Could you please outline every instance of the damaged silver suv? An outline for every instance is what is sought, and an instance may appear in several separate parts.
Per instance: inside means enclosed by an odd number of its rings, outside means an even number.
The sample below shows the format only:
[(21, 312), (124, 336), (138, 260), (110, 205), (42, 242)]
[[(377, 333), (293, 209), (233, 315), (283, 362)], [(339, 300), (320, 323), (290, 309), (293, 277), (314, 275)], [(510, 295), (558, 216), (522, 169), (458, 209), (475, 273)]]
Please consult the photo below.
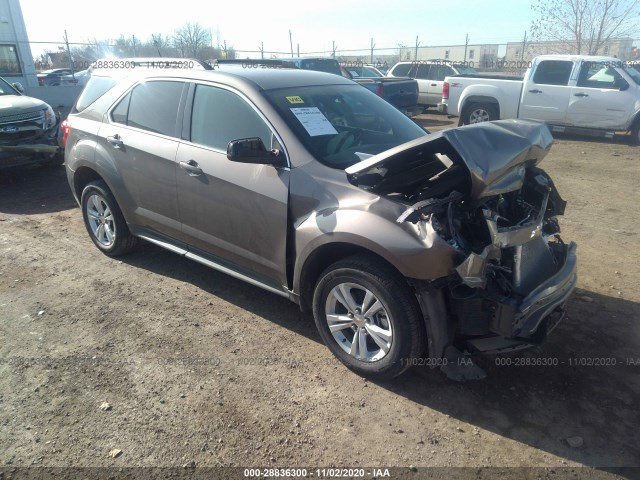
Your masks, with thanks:
[(549, 150), (553, 140), (544, 124), (514, 120), (487, 123), (429, 134), (379, 97), (349, 80), (318, 72), (241, 68), (223, 71), (130, 69), (116, 81), (108, 72), (95, 72), (68, 119), (65, 156), (69, 184), (80, 206), (90, 239), (104, 253), (112, 257), (130, 252), (140, 238), (287, 298), (313, 314), (322, 339), (337, 358), (360, 375), (377, 378), (395, 377), (424, 356), (434, 365), (447, 365), (447, 359), (478, 352), (510, 350), (541, 342), (563, 316), (563, 306), (576, 284), (576, 246), (560, 240), (557, 218), (566, 206), (547, 174), (537, 166)]

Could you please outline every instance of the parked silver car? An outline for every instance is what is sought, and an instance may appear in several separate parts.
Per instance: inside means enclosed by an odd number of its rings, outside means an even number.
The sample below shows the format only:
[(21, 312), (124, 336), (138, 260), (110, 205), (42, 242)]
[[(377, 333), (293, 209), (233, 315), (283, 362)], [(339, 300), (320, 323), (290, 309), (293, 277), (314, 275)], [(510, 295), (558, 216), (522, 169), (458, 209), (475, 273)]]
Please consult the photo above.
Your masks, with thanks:
[(359, 374), (379, 378), (396, 376), (427, 354), (433, 365), (443, 365), (456, 356), (479, 351), (509, 349), (539, 343), (563, 316), (563, 306), (576, 283), (575, 245), (561, 242), (556, 218), (565, 207), (550, 178), (535, 165), (548, 153), (552, 139), (545, 125), (526, 121), (495, 122), (430, 134), (372, 92), (336, 75), (309, 71), (262, 69), (149, 71), (135, 68), (112, 75), (107, 71), (95, 71), (69, 116), (65, 150), (68, 181), (79, 204), (91, 240), (104, 253), (113, 257), (130, 252), (141, 238), (291, 300), (313, 314), (322, 339), (337, 358)]

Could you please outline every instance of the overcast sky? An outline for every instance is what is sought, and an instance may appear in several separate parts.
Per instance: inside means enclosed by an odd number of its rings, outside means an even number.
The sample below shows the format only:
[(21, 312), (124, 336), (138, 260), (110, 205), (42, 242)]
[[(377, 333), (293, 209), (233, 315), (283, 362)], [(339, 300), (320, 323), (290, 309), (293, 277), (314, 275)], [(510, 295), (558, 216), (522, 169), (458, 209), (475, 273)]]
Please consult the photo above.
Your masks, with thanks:
[[(61, 42), (65, 28), (71, 42), (82, 42), (94, 39), (114, 39), (122, 35), (145, 40), (153, 33), (170, 34), (187, 21), (199, 23), (212, 31), (215, 45), (217, 28), (221, 39), (238, 50), (257, 50), (262, 40), (266, 51), (289, 51), (289, 30), (292, 30), (294, 50), (299, 42), (301, 52), (330, 51), (334, 40), (339, 49), (368, 49), (372, 36), (377, 47), (396, 47), (400, 42), (413, 47), (417, 34), (421, 45), (442, 45), (463, 44), (468, 33), (471, 43), (502, 43), (521, 40), (535, 16), (528, 1), (499, 0), (464, 1), (460, 0), (432, 1), (427, 0), (396, 2), (389, 0), (323, 0), (306, 2), (281, 0), (238, 0), (206, 4), (200, 0), (182, 0), (164, 3), (144, 0), (110, 0), (103, 2), (88, 0), (64, 0), (58, 3), (47, 0), (21, 0), (21, 5), (30, 41)], [(32, 49), (34, 54), (38, 48), (34, 45)]]

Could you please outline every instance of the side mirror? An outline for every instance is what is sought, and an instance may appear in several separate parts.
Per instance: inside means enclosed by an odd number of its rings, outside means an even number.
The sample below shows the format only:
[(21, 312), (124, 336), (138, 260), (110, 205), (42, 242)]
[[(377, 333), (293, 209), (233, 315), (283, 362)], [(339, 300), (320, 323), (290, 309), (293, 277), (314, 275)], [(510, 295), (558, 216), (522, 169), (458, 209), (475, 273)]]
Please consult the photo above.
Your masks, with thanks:
[(24, 88), (21, 83), (17, 82), (13, 83), (12, 84), (12, 85), (16, 90), (22, 94), (25, 91)]
[(227, 151), (227, 158), (232, 161), (236, 162), (256, 164), (267, 164), (276, 166), (280, 166), (284, 165), (284, 155), (277, 149), (271, 150), (267, 150), (262, 140), (257, 137), (249, 138), (233, 140), (228, 144)]

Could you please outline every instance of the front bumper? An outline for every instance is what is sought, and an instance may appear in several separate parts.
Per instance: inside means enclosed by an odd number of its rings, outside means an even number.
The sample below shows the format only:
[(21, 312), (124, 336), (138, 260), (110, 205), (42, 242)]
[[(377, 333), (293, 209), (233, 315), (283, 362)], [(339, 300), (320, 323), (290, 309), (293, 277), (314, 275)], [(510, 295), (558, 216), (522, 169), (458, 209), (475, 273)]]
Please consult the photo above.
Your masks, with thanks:
[(37, 162), (44, 157), (50, 157), (60, 153), (61, 149), (58, 142), (59, 119), (55, 126), (43, 132), (39, 135), (35, 134), (26, 138), (16, 139), (17, 140), (5, 139), (0, 145), (0, 167), (5, 167), (26, 164), (32, 162)]
[[(563, 263), (555, 273), (538, 285), (524, 297), (505, 297), (488, 294), (459, 302), (458, 311), (461, 329), (466, 330), (468, 334), (477, 333), (481, 335), (467, 337), (465, 343), (468, 349), (475, 352), (493, 352), (516, 349), (531, 345), (540, 344), (564, 316), (564, 305), (577, 285), (577, 272), (576, 243), (563, 246), (565, 251)], [(487, 328), (488, 334), (481, 334), (483, 323)]]

